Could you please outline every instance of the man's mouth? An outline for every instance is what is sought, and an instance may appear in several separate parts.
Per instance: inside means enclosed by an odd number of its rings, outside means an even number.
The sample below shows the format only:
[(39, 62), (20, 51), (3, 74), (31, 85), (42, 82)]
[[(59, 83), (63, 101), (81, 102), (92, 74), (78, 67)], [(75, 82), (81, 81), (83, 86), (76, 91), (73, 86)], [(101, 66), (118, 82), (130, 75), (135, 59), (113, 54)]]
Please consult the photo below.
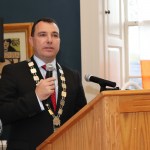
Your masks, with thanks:
[(44, 47), (44, 49), (49, 50), (53, 50), (55, 48), (51, 47)]

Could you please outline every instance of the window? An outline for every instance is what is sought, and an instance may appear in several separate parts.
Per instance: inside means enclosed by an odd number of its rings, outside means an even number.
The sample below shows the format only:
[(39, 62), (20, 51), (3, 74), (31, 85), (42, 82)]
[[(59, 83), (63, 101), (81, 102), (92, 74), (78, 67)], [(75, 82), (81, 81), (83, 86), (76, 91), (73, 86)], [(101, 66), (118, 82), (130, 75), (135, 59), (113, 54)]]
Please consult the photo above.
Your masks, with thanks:
[(127, 0), (126, 16), (127, 16), (126, 22), (127, 36), (126, 35), (128, 42), (127, 41), (128, 57), (128, 70), (127, 79), (131, 81), (138, 83), (141, 87), (142, 85), (141, 75), (140, 60), (146, 59), (147, 60), (149, 59), (150, 61), (150, 0)]

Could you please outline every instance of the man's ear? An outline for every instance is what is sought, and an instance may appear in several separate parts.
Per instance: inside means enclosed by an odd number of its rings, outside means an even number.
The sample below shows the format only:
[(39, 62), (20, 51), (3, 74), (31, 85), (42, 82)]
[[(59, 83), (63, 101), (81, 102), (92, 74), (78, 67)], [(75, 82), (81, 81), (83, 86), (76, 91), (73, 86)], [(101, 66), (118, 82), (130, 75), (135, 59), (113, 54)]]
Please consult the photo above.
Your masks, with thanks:
[(32, 47), (33, 47), (33, 37), (30, 36), (29, 38), (29, 42)]

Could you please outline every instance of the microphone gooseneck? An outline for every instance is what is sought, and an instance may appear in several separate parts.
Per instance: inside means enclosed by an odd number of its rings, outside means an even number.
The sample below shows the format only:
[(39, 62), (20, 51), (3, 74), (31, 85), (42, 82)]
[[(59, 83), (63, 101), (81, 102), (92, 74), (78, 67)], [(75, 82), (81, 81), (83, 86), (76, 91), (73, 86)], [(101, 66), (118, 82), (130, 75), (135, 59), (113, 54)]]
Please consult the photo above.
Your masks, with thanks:
[(109, 90), (116, 90), (120, 89), (117, 87), (118, 88), (114, 88), (112, 89), (113, 88), (109, 89), (105, 87), (107, 86), (112, 87), (116, 87), (116, 83), (117, 82), (114, 82), (100, 78), (93, 76), (89, 74), (86, 74), (85, 76), (85, 80), (89, 82), (91, 81), (92, 82), (99, 84), (101, 87), (100, 91)]

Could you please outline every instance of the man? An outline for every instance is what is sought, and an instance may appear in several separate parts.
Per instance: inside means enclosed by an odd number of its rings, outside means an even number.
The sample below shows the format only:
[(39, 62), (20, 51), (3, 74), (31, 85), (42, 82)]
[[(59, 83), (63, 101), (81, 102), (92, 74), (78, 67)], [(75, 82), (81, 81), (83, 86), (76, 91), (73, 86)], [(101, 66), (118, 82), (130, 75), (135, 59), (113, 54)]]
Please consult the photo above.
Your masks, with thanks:
[[(29, 41), (32, 46), (34, 51), (34, 55), (30, 60), (21, 62), (14, 64), (8, 65), (3, 68), (2, 75), (0, 82), (0, 117), (4, 125), (7, 124), (11, 124), (11, 128), (10, 137), (8, 141), (8, 150), (33, 150), (58, 128), (82, 108), (87, 104), (86, 100), (80, 77), (78, 73), (72, 70), (60, 65), (56, 60), (56, 56), (59, 51), (60, 46), (60, 42), (59, 29), (56, 23), (53, 19), (42, 18), (34, 23), (32, 28), (31, 35)], [(46, 72), (43, 66), (49, 63), (53, 64), (53, 77), (45, 78)], [(55, 110), (50, 97), (56, 92), (56, 101), (57, 105)]]

